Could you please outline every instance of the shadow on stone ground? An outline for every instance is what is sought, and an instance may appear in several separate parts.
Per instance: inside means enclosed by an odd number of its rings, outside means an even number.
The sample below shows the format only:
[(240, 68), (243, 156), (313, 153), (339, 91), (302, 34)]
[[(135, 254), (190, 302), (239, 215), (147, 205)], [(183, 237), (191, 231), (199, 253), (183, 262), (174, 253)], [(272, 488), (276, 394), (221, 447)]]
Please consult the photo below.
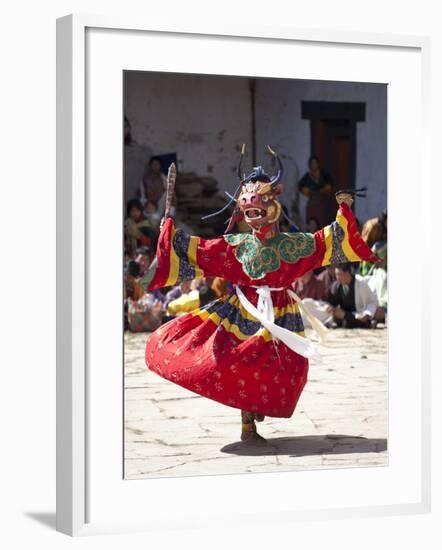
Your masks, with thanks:
[(268, 438), (266, 445), (254, 445), (249, 443), (237, 442), (224, 446), (220, 451), (225, 453), (246, 456), (254, 456), (287, 455), (294, 458), (297, 457), (317, 455), (329, 455), (359, 453), (375, 453), (382, 452), (387, 450), (387, 439), (382, 439), (368, 438), (344, 435), (325, 435), (321, 436), (308, 436), (290, 437)]

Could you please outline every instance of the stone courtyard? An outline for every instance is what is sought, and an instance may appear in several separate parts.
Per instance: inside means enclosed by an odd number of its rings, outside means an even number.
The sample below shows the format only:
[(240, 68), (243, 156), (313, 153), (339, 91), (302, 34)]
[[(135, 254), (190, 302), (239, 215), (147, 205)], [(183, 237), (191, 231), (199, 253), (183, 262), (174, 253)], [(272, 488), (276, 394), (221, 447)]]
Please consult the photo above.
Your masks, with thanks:
[(144, 363), (144, 348), (148, 334), (125, 333), (125, 479), (134, 479), (158, 477), (308, 470), (322, 468), (383, 466), (388, 464), (387, 442), (388, 424), (387, 404), (388, 394), (387, 330), (382, 328), (371, 330), (332, 330), (326, 343), (321, 350), (323, 361), (318, 364), (310, 363), (309, 380), (291, 419), (268, 418), (258, 425), (259, 432), (269, 441), (265, 446), (249, 446), (239, 441), (241, 426), (239, 411), (201, 397), (170, 382), (147, 370)]

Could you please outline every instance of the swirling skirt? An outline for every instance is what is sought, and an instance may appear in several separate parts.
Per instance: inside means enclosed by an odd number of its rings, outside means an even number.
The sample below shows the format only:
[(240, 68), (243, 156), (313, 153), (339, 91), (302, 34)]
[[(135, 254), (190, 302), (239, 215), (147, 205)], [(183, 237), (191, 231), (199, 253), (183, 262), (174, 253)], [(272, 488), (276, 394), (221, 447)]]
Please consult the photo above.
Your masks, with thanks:
[[(281, 342), (274, 340), (268, 331), (242, 307), (236, 294), (233, 294), (164, 324), (151, 335), (147, 343), (145, 356), (147, 367), (164, 378), (203, 396), (232, 407), (273, 417), (291, 417), (307, 380), (308, 360), (289, 349)], [(286, 293), (280, 293), (278, 300), (274, 303), (275, 323), (301, 335), (304, 329), (297, 305), (287, 300)], [(248, 297), (255, 305), (257, 300), (256, 292), (249, 288)]]

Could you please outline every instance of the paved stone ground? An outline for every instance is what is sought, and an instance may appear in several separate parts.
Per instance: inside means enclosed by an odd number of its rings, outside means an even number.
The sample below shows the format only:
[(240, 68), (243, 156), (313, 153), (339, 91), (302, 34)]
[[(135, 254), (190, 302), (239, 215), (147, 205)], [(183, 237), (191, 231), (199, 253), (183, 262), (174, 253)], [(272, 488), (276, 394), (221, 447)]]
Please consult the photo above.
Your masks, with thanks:
[(144, 361), (144, 348), (147, 334), (125, 334), (125, 479), (173, 476), (285, 471), (307, 469), (386, 465), (388, 460), (387, 443), (387, 330), (380, 328), (374, 330), (333, 330), (321, 353), (324, 357), (322, 364), (311, 364), (308, 382), (292, 418), (288, 419), (267, 419), (259, 425), (259, 432), (269, 440), (266, 447), (251, 447), (239, 442), (240, 426), (240, 411), (201, 397), (159, 377), (145, 368)]

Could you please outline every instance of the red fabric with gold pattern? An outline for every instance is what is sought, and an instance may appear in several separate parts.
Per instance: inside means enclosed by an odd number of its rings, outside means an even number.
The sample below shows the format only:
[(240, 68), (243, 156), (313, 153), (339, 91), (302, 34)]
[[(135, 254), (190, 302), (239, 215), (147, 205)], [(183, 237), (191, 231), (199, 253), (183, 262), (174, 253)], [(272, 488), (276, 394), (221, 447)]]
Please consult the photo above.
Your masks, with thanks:
[[(233, 288), (230, 295), (167, 323), (155, 331), (147, 342), (145, 358), (148, 368), (165, 378), (201, 395), (230, 406), (275, 417), (291, 417), (307, 379), (308, 361), (280, 342), (274, 340), (268, 331), (242, 307)], [(252, 304), (257, 305), (256, 286), (267, 285), (274, 288), (289, 288), (293, 281), (308, 271), (320, 266), (364, 259), (373, 262), (377, 260), (360, 236), (352, 211), (343, 203), (338, 210), (336, 221), (313, 234), (281, 234), (271, 239), (261, 241), (254, 235), (238, 234), (207, 240), (187, 235), (174, 227), (172, 220), (167, 220), (159, 239), (156, 262), (142, 281), (144, 288), (152, 289), (176, 284), (183, 280), (206, 275), (221, 277), (239, 286)], [(283, 289), (272, 293), (275, 323), (302, 336), (304, 330), (299, 309)]]

